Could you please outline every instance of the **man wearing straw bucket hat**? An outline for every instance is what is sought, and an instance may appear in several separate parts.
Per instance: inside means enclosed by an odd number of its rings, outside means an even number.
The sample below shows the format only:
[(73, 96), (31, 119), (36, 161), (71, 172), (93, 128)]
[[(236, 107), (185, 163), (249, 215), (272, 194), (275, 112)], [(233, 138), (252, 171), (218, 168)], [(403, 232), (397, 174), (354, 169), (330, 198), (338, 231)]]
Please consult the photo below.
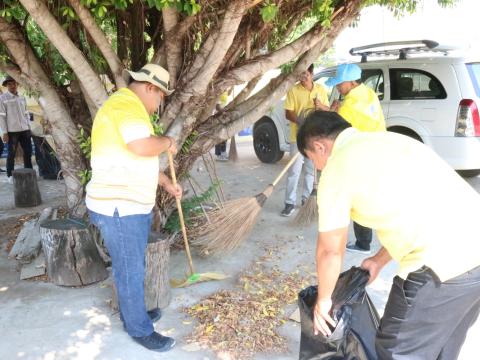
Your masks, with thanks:
[(92, 144), (91, 157), (92, 177), (87, 186), (86, 204), (89, 211), (91, 222), (99, 228), (112, 260), (112, 272), (117, 291), (121, 319), (127, 332), (134, 340), (150, 350), (161, 352), (170, 350), (175, 344), (174, 339), (162, 335), (154, 331), (153, 322), (159, 319), (161, 315), (159, 308), (147, 313), (144, 300), (145, 252), (151, 225), (152, 213), (158, 185), (177, 198), (181, 198), (182, 190), (180, 186), (175, 186), (164, 173), (159, 171), (158, 155), (165, 152), (177, 153), (177, 149), (174, 139), (166, 136), (155, 136), (150, 118), (158, 109), (164, 97), (173, 93), (169, 86), (169, 73), (159, 65), (147, 64), (136, 72), (124, 70), (124, 77), (129, 87), (119, 89), (104, 103), (95, 116), (92, 131)]
[[(477, 320), (480, 310), (480, 258), (478, 254), (478, 215), (480, 211), (480, 195), (445, 162), (425, 145), (404, 135), (388, 132), (362, 132), (355, 129), (336, 112), (313, 112), (298, 132), (297, 144), (300, 152), (312, 160), (322, 174), (318, 186), (318, 236), (316, 254), (318, 285), (318, 295), (313, 315), (315, 333), (331, 335), (329, 325), (336, 327), (332, 317), (332, 294), (342, 267), (350, 218), (376, 230), (382, 247), (374, 256), (363, 260), (361, 267), (370, 273), (370, 282), (374, 281), (383, 267), (393, 259), (399, 263), (399, 272), (394, 278), (384, 313), (377, 331), (375, 345), (378, 359), (457, 359), (468, 330)], [(439, 198), (445, 206), (438, 206)]]

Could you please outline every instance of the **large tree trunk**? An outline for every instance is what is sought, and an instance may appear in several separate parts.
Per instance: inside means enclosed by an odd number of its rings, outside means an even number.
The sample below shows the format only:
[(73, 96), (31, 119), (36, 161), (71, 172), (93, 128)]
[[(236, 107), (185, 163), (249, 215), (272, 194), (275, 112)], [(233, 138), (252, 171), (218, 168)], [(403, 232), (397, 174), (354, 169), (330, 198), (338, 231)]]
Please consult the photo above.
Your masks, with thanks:
[(40, 92), (47, 105), (43, 109), (51, 125), (53, 137), (56, 145), (57, 155), (61, 163), (67, 192), (67, 205), (74, 216), (82, 216), (85, 212), (83, 201), (84, 190), (79, 178), (79, 174), (86, 169), (81, 151), (76, 141), (79, 133), (73, 122), (65, 105), (23, 35), (14, 23), (8, 23), (4, 18), (0, 17), (0, 38), (19, 67), (21, 71), (16, 75), (21, 77), (23, 83), (29, 84), (30, 88)]

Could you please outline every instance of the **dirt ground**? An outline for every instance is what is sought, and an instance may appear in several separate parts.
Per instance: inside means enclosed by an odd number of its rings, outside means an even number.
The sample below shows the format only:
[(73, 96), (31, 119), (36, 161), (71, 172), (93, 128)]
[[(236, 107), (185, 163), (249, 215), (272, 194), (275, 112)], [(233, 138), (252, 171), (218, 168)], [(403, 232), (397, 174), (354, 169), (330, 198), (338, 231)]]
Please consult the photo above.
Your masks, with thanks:
[[(193, 347), (186, 342), (197, 323), (182, 310), (197, 303), (204, 297), (221, 290), (234, 290), (244, 272), (260, 265), (267, 269), (277, 269), (281, 274), (314, 272), (314, 253), (316, 237), (315, 226), (299, 230), (290, 225), (290, 220), (279, 216), (284, 201), (285, 179), (280, 182), (273, 194), (266, 203), (252, 233), (239, 249), (230, 254), (220, 257), (200, 257), (194, 250), (194, 262), (198, 272), (220, 271), (230, 276), (226, 280), (202, 283), (182, 289), (172, 289), (172, 300), (160, 321), (155, 324), (156, 330), (177, 340), (176, 348), (165, 354), (152, 353), (135, 344), (123, 330), (117, 313), (113, 312), (108, 304), (111, 297), (110, 280), (81, 288), (59, 287), (44, 281), (20, 281), (16, 261), (7, 259), (6, 250), (18, 229), (17, 218), (36, 213), (44, 206), (60, 206), (64, 204), (62, 182), (40, 180), (39, 185), (44, 202), (41, 207), (30, 209), (15, 209), (13, 205), (12, 185), (6, 183), (6, 175), (0, 174), (0, 340), (0, 360), (33, 359), (37, 360), (68, 359), (124, 360), (139, 359), (234, 359), (225, 352), (219, 356), (212, 350)], [(288, 160), (287, 156), (275, 165), (262, 164), (255, 158), (249, 137), (238, 140), (239, 162), (217, 163), (218, 174), (223, 181), (223, 188), (228, 198), (252, 196), (263, 190), (275, 177)], [(279, 353), (256, 353), (254, 359), (289, 359), (298, 358), (300, 334), (299, 323), (287, 321), (277, 330), (286, 340), (286, 348)], [(382, 314), (396, 266), (392, 263), (384, 269), (379, 279), (367, 289), (378, 310)], [(188, 269), (183, 250), (174, 250), (171, 255), (170, 278), (182, 278)], [(479, 322), (470, 331), (460, 359), (471, 360), (479, 357), (472, 339), (480, 339), (480, 326)], [(203, 164), (198, 161), (191, 174), (205, 189), (210, 182)], [(361, 263), (362, 255), (346, 253), (344, 269)], [(469, 181), (476, 189), (480, 189), (480, 178)], [(287, 315), (294, 310), (295, 305), (287, 305), (284, 309)], [(301, 290), (303, 284), (289, 285), (296, 291)], [(353, 234), (350, 230), (349, 238), (353, 241)], [(380, 246), (375, 240), (374, 250)]]

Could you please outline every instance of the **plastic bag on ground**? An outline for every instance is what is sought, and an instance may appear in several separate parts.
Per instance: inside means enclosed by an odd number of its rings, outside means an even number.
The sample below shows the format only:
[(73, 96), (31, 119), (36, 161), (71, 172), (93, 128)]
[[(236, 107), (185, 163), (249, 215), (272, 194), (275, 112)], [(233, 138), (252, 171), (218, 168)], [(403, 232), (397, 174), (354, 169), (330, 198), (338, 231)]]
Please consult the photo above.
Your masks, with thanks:
[(313, 311), (317, 297), (317, 286), (311, 286), (301, 291), (298, 298), (300, 312), (301, 324), (300, 360), (376, 360), (375, 345), (375, 337), (379, 322), (379, 316), (365, 289), (369, 278), (368, 272), (355, 266), (341, 274), (332, 295), (332, 316), (337, 324), (330, 337), (326, 337), (321, 334), (315, 336), (313, 328)]

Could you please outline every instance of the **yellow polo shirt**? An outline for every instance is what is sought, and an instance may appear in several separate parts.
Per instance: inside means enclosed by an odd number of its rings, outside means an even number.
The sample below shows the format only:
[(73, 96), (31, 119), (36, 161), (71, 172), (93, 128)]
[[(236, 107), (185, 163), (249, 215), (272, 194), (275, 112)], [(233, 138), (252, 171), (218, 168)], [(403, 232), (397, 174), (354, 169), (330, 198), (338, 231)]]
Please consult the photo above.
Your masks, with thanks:
[(361, 131), (385, 131), (386, 129), (384, 117), (378, 97), (374, 91), (363, 84), (360, 84), (351, 90), (345, 97), (337, 112), (354, 127)]
[(319, 231), (324, 232), (347, 227), (351, 219), (362, 225), (376, 230), (380, 242), (394, 259), (400, 263), (400, 276), (404, 278), (411, 272), (426, 264), (444, 281), (466, 272), (480, 265), (478, 219), (480, 212), (480, 195), (439, 157), (430, 149), (421, 143), (402, 135), (388, 132), (363, 132), (350, 128), (340, 133), (335, 142), (330, 156), (319, 180), (318, 189)]
[[(311, 91), (307, 90), (301, 83), (298, 83), (292, 87), (287, 94), (286, 100), (284, 104), (284, 109), (287, 110), (294, 111), (298, 117), (303, 111), (307, 110), (314, 109), (314, 99), (317, 98), (324, 105), (329, 106), (328, 95), (324, 87), (318, 84), (314, 83), (313, 87)], [(297, 124), (290, 122), (290, 143), (296, 143), (296, 138), (298, 129)]]
[(112, 95), (102, 106), (97, 113), (94, 120), (91, 139), (92, 143), (91, 157), (92, 177), (86, 188), (86, 205), (91, 210), (105, 215), (112, 216), (115, 210), (118, 210), (120, 216), (150, 213), (155, 203), (159, 169), (158, 157), (139, 156), (128, 150), (127, 143), (137, 139), (148, 137), (154, 133), (149, 116), (143, 104), (136, 94), (127, 88), (122, 88)]

